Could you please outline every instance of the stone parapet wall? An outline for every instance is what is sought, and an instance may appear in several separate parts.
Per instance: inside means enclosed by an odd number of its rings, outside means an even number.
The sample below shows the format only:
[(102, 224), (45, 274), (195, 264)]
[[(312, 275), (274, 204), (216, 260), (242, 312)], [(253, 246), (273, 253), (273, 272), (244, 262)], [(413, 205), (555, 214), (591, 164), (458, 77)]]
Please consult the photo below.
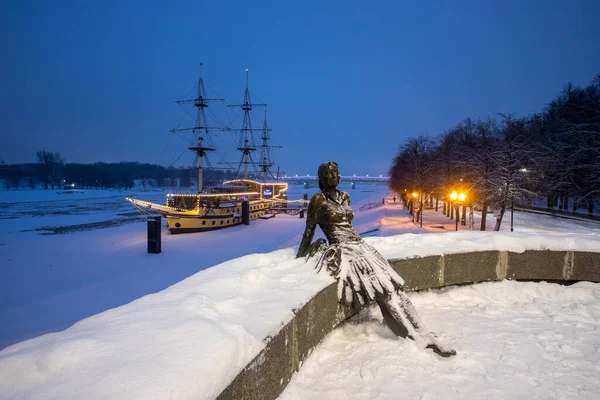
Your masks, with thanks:
[[(459, 284), (466, 284), (486, 281), (513, 280), (584, 281), (600, 282), (600, 252), (554, 251), (527, 251), (520, 253), (505, 251), (483, 251), (417, 258), (389, 260), (394, 269), (404, 278), (406, 291), (421, 290)], [(266, 338), (267, 345), (255, 359), (247, 365), (226, 389), (218, 396), (218, 400), (262, 399), (274, 399), (280, 395), (293, 375), (319, 342), (332, 330), (343, 321), (357, 313), (358, 309), (342, 307), (337, 301), (337, 284), (333, 283), (318, 293), (299, 310), (294, 310), (295, 317), (273, 337)]]

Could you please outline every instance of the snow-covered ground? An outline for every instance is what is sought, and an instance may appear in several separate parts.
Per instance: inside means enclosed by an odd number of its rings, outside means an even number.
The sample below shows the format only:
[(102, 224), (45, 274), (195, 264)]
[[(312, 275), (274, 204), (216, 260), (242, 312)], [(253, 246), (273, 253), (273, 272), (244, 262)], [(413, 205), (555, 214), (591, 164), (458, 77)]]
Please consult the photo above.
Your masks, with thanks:
[(381, 312), (375, 306), (330, 333), (308, 358), (298, 373), (294, 375), (280, 399), (523, 399), (597, 399), (600, 386), (600, 284), (582, 282), (569, 286), (547, 283), (503, 281), (414, 293), (409, 295), (428, 328), (438, 334), (440, 341), (455, 348), (459, 354), (449, 359), (442, 359), (431, 352), (418, 348), (413, 341), (397, 338), (382, 322)]
[[(293, 258), (305, 224), (299, 217), (284, 216), (208, 233), (173, 235), (163, 232), (163, 254), (146, 254), (146, 223), (132, 221), (131, 208), (123, 199), (132, 193), (91, 192), (63, 195), (25, 191), (0, 193), (0, 205), (5, 211), (0, 219), (0, 349), (0, 378), (0, 398), (214, 398), (265, 345), (263, 340), (292, 318), (292, 309), (300, 306), (333, 280), (314, 271), (311, 263)], [(391, 336), (377, 320), (376, 310), (363, 317), (364, 324), (347, 324), (334, 332), (313, 354), (284, 395), (288, 398), (359, 396), (357, 372), (364, 375), (362, 393), (375, 398), (436, 398), (438, 393), (455, 396), (515, 398), (527, 393), (541, 398), (556, 397), (540, 389), (554, 372), (553, 387), (566, 396), (578, 389), (581, 398), (600, 389), (598, 370), (593, 367), (600, 346), (598, 300), (598, 284), (583, 283), (568, 287), (504, 282), (410, 294), (424, 320), (445, 341), (455, 345), (460, 355), (445, 361)], [(520, 213), (515, 213), (515, 232), (452, 231), (455, 224), (432, 210), (426, 210), (423, 229), (417, 227), (399, 203), (356, 213), (355, 226), (360, 233), (379, 228), (367, 240), (389, 258), (492, 249), (509, 250), (542, 249), (600, 251), (600, 225)], [(311, 376), (326, 375), (320, 368), (332, 371), (327, 380), (340, 380), (342, 374), (323, 363), (326, 358), (348, 370), (347, 393), (310, 383)], [(362, 185), (350, 191), (355, 209), (366, 203), (380, 201), (387, 193), (385, 186)], [(531, 391), (501, 381), (520, 372), (527, 376)], [(133, 193), (141, 198), (162, 202), (164, 193)], [(565, 322), (572, 330), (555, 322), (581, 315), (577, 323)], [(457, 389), (442, 390), (426, 383), (432, 380)], [(384, 354), (390, 357), (391, 370), (380, 362)], [(415, 380), (409, 377), (416, 368), (420, 374)], [(299, 198), (304, 191), (300, 186), (294, 190)], [(34, 230), (46, 226), (66, 229)], [(565, 371), (554, 365), (564, 360)], [(552, 356), (555, 364), (541, 362)], [(568, 377), (563, 386), (558, 376)], [(530, 347), (539, 351), (529, 355)]]

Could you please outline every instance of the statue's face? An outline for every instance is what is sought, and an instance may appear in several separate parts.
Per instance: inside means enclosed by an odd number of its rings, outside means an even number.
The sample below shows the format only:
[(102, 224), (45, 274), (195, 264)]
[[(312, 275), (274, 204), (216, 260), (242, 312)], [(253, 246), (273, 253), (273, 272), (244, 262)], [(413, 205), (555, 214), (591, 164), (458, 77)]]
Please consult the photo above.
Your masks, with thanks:
[(338, 169), (338, 168), (335, 164), (331, 163), (329, 163), (325, 177), (326, 178), (324, 183), (328, 187), (336, 188), (339, 183), (340, 179), (340, 175)]

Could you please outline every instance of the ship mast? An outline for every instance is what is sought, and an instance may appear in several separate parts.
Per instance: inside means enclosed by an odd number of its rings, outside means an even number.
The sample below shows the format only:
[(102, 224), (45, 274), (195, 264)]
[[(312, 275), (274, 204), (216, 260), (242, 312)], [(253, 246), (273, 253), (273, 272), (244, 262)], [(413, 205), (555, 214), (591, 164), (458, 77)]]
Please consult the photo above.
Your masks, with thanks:
[(269, 145), (270, 138), (269, 133), (272, 130), (268, 128), (267, 119), (267, 111), (265, 108), (265, 115), (261, 138), (262, 142), (261, 149), (261, 162), (257, 165), (260, 167), (263, 174), (263, 182), (267, 182), (267, 177), (270, 167), (276, 164), (271, 160), (270, 153), (270, 148), (279, 148), (282, 146), (277, 146)]
[(243, 104), (229, 105), (227, 107), (240, 107), (244, 112), (243, 124), (241, 130), (240, 144), (237, 149), (242, 153), (242, 158), (238, 167), (238, 174), (242, 163), (244, 166), (244, 179), (248, 179), (248, 165), (256, 165), (252, 159), (251, 152), (257, 150), (252, 133), (253, 131), (258, 130), (252, 128), (250, 113), (253, 107), (266, 107), (266, 104), (251, 103), (248, 85), (248, 69), (246, 69), (246, 85)]
[(197, 94), (195, 99), (177, 101), (178, 104), (185, 104), (192, 103), (197, 108), (196, 123), (194, 127), (190, 128), (174, 129), (170, 131), (174, 133), (186, 131), (190, 131), (197, 136), (197, 144), (188, 148), (196, 153), (198, 157), (198, 185), (197, 192), (201, 194), (203, 187), (203, 162), (207, 152), (215, 151), (215, 149), (204, 145), (205, 138), (210, 138), (210, 130), (228, 131), (228, 128), (209, 127), (206, 125), (207, 121), (205, 113), (205, 109), (210, 102), (224, 101), (224, 99), (212, 98), (206, 98), (203, 76), (203, 65), (201, 62), (200, 67), (200, 76), (198, 84)]

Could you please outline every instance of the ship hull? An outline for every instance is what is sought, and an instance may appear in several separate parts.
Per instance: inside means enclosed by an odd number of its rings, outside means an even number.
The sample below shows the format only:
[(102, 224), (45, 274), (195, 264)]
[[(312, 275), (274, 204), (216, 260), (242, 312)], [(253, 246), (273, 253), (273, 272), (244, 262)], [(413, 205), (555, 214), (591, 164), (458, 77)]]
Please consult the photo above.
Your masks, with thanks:
[[(218, 215), (192, 216), (176, 215), (166, 214), (167, 227), (172, 234), (199, 232), (211, 231), (225, 228), (241, 224), (243, 221), (240, 213), (226, 213)], [(270, 203), (257, 203), (250, 205), (251, 209), (250, 214), (250, 222), (263, 216), (269, 212), (270, 208)], [(234, 208), (241, 209), (241, 203)]]

